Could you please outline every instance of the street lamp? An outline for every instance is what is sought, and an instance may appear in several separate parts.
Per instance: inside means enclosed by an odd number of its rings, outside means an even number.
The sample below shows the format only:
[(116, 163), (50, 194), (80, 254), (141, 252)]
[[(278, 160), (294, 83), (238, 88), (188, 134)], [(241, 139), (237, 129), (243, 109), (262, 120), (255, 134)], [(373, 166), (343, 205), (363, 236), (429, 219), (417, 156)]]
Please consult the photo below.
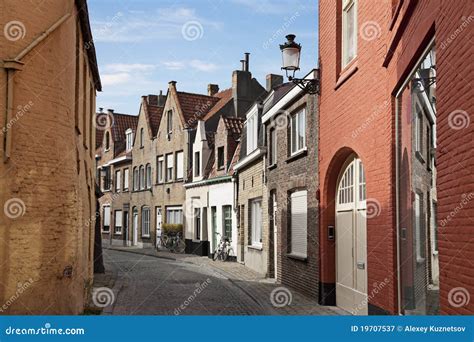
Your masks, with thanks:
[(299, 79), (294, 77), (297, 70), (300, 70), (299, 66), (300, 62), (301, 49), (301, 45), (294, 41), (296, 36), (294, 34), (290, 34), (286, 36), (287, 42), (280, 46), (282, 53), (282, 59), (283, 65), (281, 69), (285, 70), (288, 80), (299, 86), (302, 89), (310, 94), (319, 94), (319, 79)]

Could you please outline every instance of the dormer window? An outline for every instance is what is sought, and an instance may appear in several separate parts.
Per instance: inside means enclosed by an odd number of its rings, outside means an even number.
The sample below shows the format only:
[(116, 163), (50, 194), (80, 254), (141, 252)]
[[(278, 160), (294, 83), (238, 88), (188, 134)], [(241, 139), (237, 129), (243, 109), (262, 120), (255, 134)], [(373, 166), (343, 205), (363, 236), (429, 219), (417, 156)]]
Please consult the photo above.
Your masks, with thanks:
[(249, 154), (254, 151), (257, 147), (258, 135), (258, 123), (257, 119), (258, 119), (257, 113), (256, 112), (251, 114), (247, 117), (246, 129), (247, 137), (247, 154)]
[(131, 129), (127, 129), (126, 132), (126, 150), (129, 151), (132, 149), (133, 145), (133, 133)]
[(107, 152), (110, 148), (110, 136), (109, 132), (106, 132), (105, 135), (105, 149)]

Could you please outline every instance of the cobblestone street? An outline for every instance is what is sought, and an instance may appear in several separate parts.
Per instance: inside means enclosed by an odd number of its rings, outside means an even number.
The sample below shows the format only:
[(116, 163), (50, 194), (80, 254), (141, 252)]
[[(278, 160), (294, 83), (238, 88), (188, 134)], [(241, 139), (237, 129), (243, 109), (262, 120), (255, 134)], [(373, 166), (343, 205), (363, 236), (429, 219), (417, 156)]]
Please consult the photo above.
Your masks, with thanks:
[(147, 249), (115, 248), (113, 249), (104, 249), (104, 261), (107, 272), (105, 276), (96, 277), (95, 288), (102, 286), (111, 286), (115, 299), (112, 305), (105, 307), (102, 314), (109, 315), (144, 315), (148, 314), (165, 315), (338, 315), (346, 313), (336, 308), (319, 306), (316, 301), (264, 279), (244, 266), (234, 262), (214, 262), (206, 257), (173, 254)]

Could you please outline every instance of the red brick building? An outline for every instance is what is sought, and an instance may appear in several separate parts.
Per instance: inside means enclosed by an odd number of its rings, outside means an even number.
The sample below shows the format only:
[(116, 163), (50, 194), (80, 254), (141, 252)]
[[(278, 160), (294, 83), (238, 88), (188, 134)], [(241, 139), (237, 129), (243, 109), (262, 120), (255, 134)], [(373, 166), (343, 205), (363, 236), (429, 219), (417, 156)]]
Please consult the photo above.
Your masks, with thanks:
[(320, 248), (321, 258), (320, 297), (323, 304), (338, 305), (356, 314), (431, 314), (474, 314), (474, 308), (474, 261), (474, 175), (474, 124), (470, 123), (474, 105), (472, 89), (474, 70), (466, 63), (473, 52), (474, 2), (407, 1), (343, 0), (337, 2), (319, 1), (319, 38), (321, 81), (320, 114)]

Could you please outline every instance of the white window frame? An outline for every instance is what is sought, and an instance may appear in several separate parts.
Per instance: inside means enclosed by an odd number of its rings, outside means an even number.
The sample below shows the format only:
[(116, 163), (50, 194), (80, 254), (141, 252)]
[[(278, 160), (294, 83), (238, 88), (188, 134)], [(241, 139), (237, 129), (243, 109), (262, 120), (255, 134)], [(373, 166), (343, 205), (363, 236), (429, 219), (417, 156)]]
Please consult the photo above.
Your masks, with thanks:
[(133, 172), (133, 189), (134, 191), (138, 191), (139, 189), (139, 167), (134, 167)]
[(251, 246), (255, 247), (262, 248), (263, 229), (262, 216), (262, 198), (251, 199), (249, 205), (250, 210), (249, 213), (249, 225), (251, 233)]
[(123, 170), (124, 175), (123, 180), (123, 190), (125, 191), (129, 191), (129, 173), (130, 169), (128, 168), (127, 168)]
[(125, 135), (126, 133), (126, 150), (128, 151), (132, 150), (133, 146), (133, 132), (131, 128), (127, 129)]
[[(307, 190), (301, 190), (290, 193), (290, 228), (291, 232), (290, 255), (302, 258), (307, 258), (307, 227), (308, 229), (307, 218), (308, 211), (307, 202)], [(300, 203), (297, 207), (296, 202), (305, 201)]]
[(176, 166), (175, 164), (176, 170), (176, 179), (179, 180), (183, 179), (184, 177), (184, 152), (182, 151), (178, 151), (176, 154), (176, 159), (175, 157), (176, 162)]
[[(183, 224), (183, 210), (181, 206), (169, 206), (171, 207), (166, 207), (166, 223), (171, 224)], [(178, 212), (179, 214), (179, 220), (175, 221), (176, 215)], [(172, 221), (170, 220), (171, 216), (173, 216), (173, 220)]]
[(194, 233), (194, 239), (200, 241), (202, 237), (202, 225), (201, 208), (194, 207), (196, 208), (193, 208), (194, 220), (193, 218)]
[[(306, 150), (306, 108), (304, 107), (292, 115), (290, 122), (290, 150), (292, 156)], [(299, 138), (301, 132), (302, 134), (303, 140), (300, 146)], [(296, 145), (295, 150), (293, 149), (294, 143), (294, 139), (296, 139)], [(299, 120), (303, 120), (303, 127), (301, 127), (301, 121)], [(296, 126), (294, 132), (294, 126)], [(294, 120), (296, 123), (295, 125)]]
[(123, 214), (122, 210), (115, 210), (114, 213), (114, 234), (117, 235), (122, 235), (123, 219)]
[(139, 168), (139, 188), (140, 190), (144, 190), (145, 188), (145, 169), (143, 165), (142, 164)]
[(423, 193), (416, 191), (415, 194), (414, 206), (415, 220), (415, 242), (416, 258), (417, 262), (422, 262), (426, 259), (422, 250), (424, 244), (422, 244), (422, 237), (423, 239), (422, 229), (424, 229), (424, 212), (423, 208), (424, 202)]
[(146, 238), (150, 237), (150, 225), (151, 215), (151, 211), (149, 207), (143, 207), (142, 209), (141, 234), (142, 237), (146, 237)]
[(159, 183), (163, 183), (164, 181), (164, 176), (163, 178), (164, 172), (164, 156), (162, 155), (163, 156), (158, 156), (157, 163), (157, 182)]
[(166, 154), (166, 182), (170, 182), (173, 181), (174, 157), (173, 153), (168, 153), (170, 154)]
[[(357, 54), (357, 46), (358, 26), (357, 21), (358, 15), (358, 11), (357, 0), (342, 0), (342, 17), (341, 19), (342, 23), (341, 46), (341, 59), (342, 68), (346, 67), (349, 64), (356, 58)], [(349, 36), (347, 27), (348, 15), (349, 17), (348, 10), (354, 5), (354, 25), (352, 34), (353, 40), (352, 42), (354, 54), (351, 59), (347, 52), (349, 45), (348, 38)]]
[[(102, 232), (106, 233), (110, 233), (111, 212), (111, 208), (110, 205), (105, 205), (102, 207), (103, 219)], [(108, 229), (104, 229), (107, 225)], [(108, 212), (108, 216), (107, 213), (107, 211)], [(108, 209), (108, 211), (107, 210), (105, 209)], [(107, 223), (109, 224), (106, 224)]]
[(116, 170), (115, 173), (115, 190), (116, 192), (120, 192), (121, 190), (121, 170)]
[(255, 113), (251, 113), (247, 118), (246, 126), (247, 138), (247, 155), (248, 155), (252, 152), (257, 149), (258, 141), (258, 115), (255, 111)]

